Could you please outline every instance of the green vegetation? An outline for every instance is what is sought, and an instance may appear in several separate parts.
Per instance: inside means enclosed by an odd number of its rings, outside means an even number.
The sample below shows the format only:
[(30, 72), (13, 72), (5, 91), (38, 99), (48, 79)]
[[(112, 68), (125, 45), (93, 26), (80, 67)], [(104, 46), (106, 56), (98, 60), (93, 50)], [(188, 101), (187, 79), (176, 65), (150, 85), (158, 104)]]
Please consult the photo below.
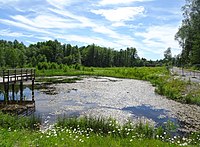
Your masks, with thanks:
[(182, 50), (181, 54), (177, 56), (177, 63), (180, 65), (194, 66), (198, 65), (199, 68), (200, 60), (200, 26), (199, 28), (200, 24), (200, 0), (186, 0), (186, 2), (185, 6), (182, 7), (184, 19), (182, 22), (182, 26), (181, 26), (176, 34), (175, 38), (179, 43), (182, 48)]
[[(146, 124), (138, 123), (140, 124), (133, 124), (129, 122), (123, 125), (119, 125), (117, 121), (112, 119), (108, 119), (108, 120), (100, 118), (95, 119), (91, 118), (84, 117), (80, 118), (67, 118), (59, 118), (57, 124), (50, 129), (45, 131), (34, 131), (30, 128), (26, 128), (26, 123), (20, 124), (20, 121), (24, 121), (23, 118), (18, 118), (18, 124), (25, 127), (8, 127), (0, 126), (0, 146), (18, 146), (22, 147), (29, 146), (106, 146), (145, 146), (160, 146), (173, 147), (181, 145), (187, 145), (198, 146), (199, 142), (200, 134), (192, 134), (188, 137), (183, 137), (177, 136), (171, 137), (169, 133), (167, 133), (171, 131), (171, 128), (167, 126), (165, 131), (163, 128), (154, 128)], [(14, 119), (10, 115), (9, 119), (6, 119), (6, 122), (12, 124)], [(0, 118), (1, 120), (8, 116), (1, 113)], [(37, 124), (39, 122), (34, 122)]]
[(77, 130), (77, 131), (66, 129), (55, 128), (47, 132), (41, 133), (43, 132), (32, 132), (24, 130), (20, 131), (14, 130), (15, 131), (10, 131), (3, 129), (0, 130), (0, 146), (4, 147), (11, 146), (21, 147), (32, 146), (43, 146), (47, 147), (56, 146), (62, 147), (69, 146), (83, 147), (84, 146), (102, 146), (106, 147), (111, 146), (115, 147), (116, 146), (120, 147), (125, 146), (139, 146), (143, 147), (150, 146), (159, 146), (174, 147), (179, 145), (177, 145), (168, 143), (153, 139), (142, 139), (144, 138), (139, 139), (126, 138), (123, 139), (118, 137), (106, 136), (100, 136), (97, 134), (93, 134), (91, 133), (87, 136), (80, 132), (85, 130)]
[(24, 117), (16, 116), (12, 115), (14, 116), (7, 114), (3, 114), (1, 111), (0, 114), (0, 128), (8, 129), (10, 130), (14, 130), (19, 129), (17, 130), (23, 129), (34, 130), (38, 130), (41, 123), (41, 121), (40, 117), (37, 117), (33, 115), (34, 116)]
[(49, 69), (45, 70), (38, 70), (36, 71), (36, 75), (40, 77), (41, 76), (72, 76), (85, 75), (102, 76), (106, 76), (122, 78), (130, 78), (144, 80), (148, 80), (149, 78), (153, 78), (154, 75), (158, 76), (161, 75), (167, 75), (168, 73), (168, 72), (165, 67), (137, 67), (132, 68), (124, 67), (118, 67), (104, 68), (90, 67), (86, 67), (80, 66), (79, 70), (72, 66), (70, 67), (66, 66), (65, 65), (63, 69), (57, 69), (53, 70)]
[(81, 80), (81, 78), (39, 78), (34, 81), (38, 82), (42, 82), (42, 84), (50, 84), (65, 83), (74, 83), (78, 80)]
[[(162, 64), (162, 61), (149, 61), (144, 58), (139, 58), (136, 48), (131, 47), (124, 50), (118, 51), (110, 48), (102, 47), (98, 46), (94, 44), (80, 47), (76, 46), (72, 46), (69, 44), (65, 44), (61, 45), (61, 43), (56, 40), (52, 41), (51, 40), (44, 42), (39, 42), (35, 44), (30, 44), (28, 47), (21, 43), (16, 40), (12, 42), (10, 41), (0, 40), (0, 67), (4, 68), (29, 67), (36, 67), (40, 70), (41, 69), (55, 69), (59, 68), (63, 65), (67, 65), (69, 66), (75, 64), (80, 64), (84, 66), (103, 67), (114, 67), (112, 66), (120, 67), (127, 66), (125, 67), (144, 66), (156, 66)], [(48, 66), (50, 62), (52, 64)]]

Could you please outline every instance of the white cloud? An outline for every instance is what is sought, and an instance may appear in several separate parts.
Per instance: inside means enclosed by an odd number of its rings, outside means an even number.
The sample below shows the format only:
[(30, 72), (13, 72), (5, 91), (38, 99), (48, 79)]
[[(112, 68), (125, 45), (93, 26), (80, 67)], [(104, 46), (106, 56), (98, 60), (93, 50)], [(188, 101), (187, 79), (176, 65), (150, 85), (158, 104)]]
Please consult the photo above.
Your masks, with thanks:
[(117, 38), (115, 37), (119, 35), (114, 31), (108, 28), (109, 27), (102, 26), (98, 26), (98, 25), (94, 27), (91, 29), (95, 32), (107, 35), (110, 37)]
[(21, 0), (0, 0), (0, 5), (6, 5), (4, 4), (14, 3), (19, 1)]
[(67, 41), (74, 41), (79, 42), (85, 45), (92, 44), (94, 43), (95, 44), (106, 47), (114, 47), (118, 45), (116, 44), (115, 43), (108, 40), (102, 38), (96, 37), (92, 36), (94, 37), (83, 36), (75, 35), (63, 35), (65, 36), (60, 35), (62, 36), (57, 36), (58, 38), (63, 39)]
[(4, 19), (0, 19), (0, 22), (4, 24), (9, 26), (9, 25), (17, 27), (22, 28), (29, 31), (43, 33), (47, 33), (47, 31), (44, 31), (46, 30), (36, 28), (22, 23), (13, 21), (11, 20)]
[(36, 44), (38, 42), (34, 41), (36, 42), (27, 40), (24, 42), (27, 42), (29, 44)]
[[(144, 47), (143, 48), (145, 47), (145, 49), (153, 53), (159, 54), (163, 55), (163, 52), (169, 47), (170, 47), (174, 50), (171, 51), (175, 54), (178, 54), (180, 51), (178, 43), (174, 40), (174, 36), (178, 29), (178, 26), (162, 25), (164, 26), (152, 26), (146, 29), (145, 32), (139, 32), (135, 33), (135, 35), (143, 38), (142, 42)], [(142, 46), (141, 47), (142, 49)]]
[(86, 28), (90, 28), (95, 32), (107, 35), (112, 36), (112, 37), (117, 35), (117, 33), (107, 27), (100, 25), (99, 24), (92, 21), (92, 20), (82, 16), (75, 15), (70, 12), (65, 10), (65, 11), (63, 10), (51, 9), (49, 9), (55, 13), (59, 14), (66, 17), (69, 17), (75, 21), (77, 21), (81, 26)]
[(80, 25), (83, 27), (92, 27), (97, 25), (89, 19), (85, 17), (76, 15), (66, 10), (62, 10), (49, 8), (49, 10), (55, 13), (68, 18), (72, 19), (77, 22), (82, 24)]
[(1, 30), (0, 31), (0, 36), (4, 36), (13, 37), (19, 38), (17, 37), (33, 37), (33, 35), (27, 35), (20, 32), (13, 32), (9, 29), (3, 29)]
[(16, 9), (17, 6), (20, 1), (21, 0), (0, 0), (0, 8), (7, 9), (5, 8), (11, 7), (15, 9)]
[(66, 6), (72, 5), (70, 4), (73, 3), (73, 0), (58, 0), (60, 1), (56, 0), (46, 0), (49, 4), (57, 8), (62, 9)]
[(49, 40), (53, 40), (53, 38), (52, 37), (42, 36), (36, 36), (36, 38), (41, 39), (46, 41)]
[(101, 5), (111, 5), (124, 4), (129, 4), (135, 2), (142, 2), (153, 1), (151, 0), (102, 0), (98, 3)]
[(25, 24), (38, 28), (49, 29), (57, 28), (59, 29), (63, 28), (61, 29), (71, 28), (75, 28), (80, 27), (78, 28), (82, 27), (77, 23), (74, 23), (72, 20), (60, 18), (60, 17), (50, 14), (43, 14), (39, 15), (34, 18), (28, 18), (24, 16), (20, 15), (12, 16), (10, 17), (17, 21), (22, 23)]
[[(110, 46), (106, 46), (108, 47), (116, 47), (116, 49), (124, 48), (125, 47), (130, 46), (135, 47), (136, 43), (133, 38), (127, 35), (123, 35), (122, 33), (117, 33), (117, 32), (112, 30), (109, 26), (104, 26), (95, 22), (94, 22), (90, 19), (87, 18), (83, 16), (79, 16), (75, 15), (68, 11), (64, 10), (52, 9), (50, 7), (49, 11), (50, 10), (53, 12), (66, 17), (70, 17), (70, 18), (80, 22), (82, 24), (80, 25), (89, 29), (90, 28), (93, 32), (98, 33), (105, 35), (107, 36), (105, 37), (109, 39), (103, 39), (103, 41), (99, 41), (101, 40), (100, 38), (96, 39), (95, 40), (93, 36), (91, 36), (88, 38), (84, 40), (91, 43), (93, 42), (91, 41), (95, 41), (92, 43), (100, 43), (97, 45), (105, 44), (105, 43), (102, 42), (107, 42), (106, 44)], [(78, 41), (78, 39), (82, 39), (82, 37), (79, 38), (80, 37), (76, 37), (77, 40), (74, 41)], [(87, 38), (85, 37), (83, 37), (83, 38)], [(90, 38), (92, 39), (89, 39)]]
[(128, 26), (123, 22), (116, 22), (111, 24), (113, 25), (111, 26), (115, 27), (119, 27)]
[(120, 7), (116, 9), (106, 9), (92, 10), (90, 11), (96, 14), (99, 14), (103, 16), (108, 20), (114, 22), (126, 21), (134, 19), (135, 17), (139, 15), (143, 15), (144, 10), (145, 10), (143, 6), (139, 6), (141, 7)]

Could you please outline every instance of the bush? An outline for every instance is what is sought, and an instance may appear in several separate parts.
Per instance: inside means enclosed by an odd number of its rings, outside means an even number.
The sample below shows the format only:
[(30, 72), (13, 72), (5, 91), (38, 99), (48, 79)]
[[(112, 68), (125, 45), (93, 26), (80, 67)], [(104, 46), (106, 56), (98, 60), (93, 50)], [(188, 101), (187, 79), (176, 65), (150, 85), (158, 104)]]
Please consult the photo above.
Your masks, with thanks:
[(57, 63), (53, 62), (51, 63), (47, 63), (49, 64), (49, 68), (47, 69), (58, 69), (59, 65)]
[(45, 70), (49, 69), (49, 66), (47, 62), (40, 62), (40, 64), (39, 62), (37, 66), (38, 70), (42, 70), (45, 69)]
[(79, 64), (75, 64), (75, 65), (74, 69), (79, 70), (81, 70), (81, 65)]

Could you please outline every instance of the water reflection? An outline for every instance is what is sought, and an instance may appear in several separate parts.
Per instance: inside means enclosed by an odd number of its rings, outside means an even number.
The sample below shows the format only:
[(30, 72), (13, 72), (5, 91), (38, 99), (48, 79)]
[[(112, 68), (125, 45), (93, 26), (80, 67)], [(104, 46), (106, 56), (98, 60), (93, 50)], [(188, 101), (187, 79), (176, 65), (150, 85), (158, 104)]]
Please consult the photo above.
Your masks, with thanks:
[[(27, 86), (28, 87), (24, 87), (23, 90), (23, 100), (27, 101), (32, 100), (32, 92), (31, 88)], [(19, 88), (16, 88), (14, 94), (14, 101), (19, 101), (20, 99), (20, 92)], [(4, 95), (2, 91), (0, 91), (0, 101), (3, 101), (4, 99)], [(11, 88), (9, 91), (9, 100), (11, 100), (12, 99), (13, 101)]]
[(140, 117), (145, 117), (145, 118), (153, 120), (155, 123), (156, 121), (157, 126), (161, 126), (167, 122), (168, 121), (174, 122), (173, 123), (178, 125), (178, 119), (171, 117), (170, 118), (167, 114), (168, 111), (164, 109), (155, 109), (151, 106), (141, 105), (140, 106), (130, 107), (126, 107), (121, 110), (128, 111), (137, 117), (142, 118)]

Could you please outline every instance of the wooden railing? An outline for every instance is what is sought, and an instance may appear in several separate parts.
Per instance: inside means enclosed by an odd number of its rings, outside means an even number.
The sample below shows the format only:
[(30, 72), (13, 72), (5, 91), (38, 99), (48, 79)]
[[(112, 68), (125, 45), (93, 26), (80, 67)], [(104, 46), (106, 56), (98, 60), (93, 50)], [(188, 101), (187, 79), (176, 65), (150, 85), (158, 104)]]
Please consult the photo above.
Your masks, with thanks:
[(1, 74), (1, 75), (3, 79), (3, 81), (0, 81), (1, 82), (6, 83), (10, 83), (19, 81), (30, 80), (34, 80), (35, 78), (35, 69), (33, 68), (29, 68), (23, 69), (23, 68), (21, 69), (7, 69), (2, 71)]

